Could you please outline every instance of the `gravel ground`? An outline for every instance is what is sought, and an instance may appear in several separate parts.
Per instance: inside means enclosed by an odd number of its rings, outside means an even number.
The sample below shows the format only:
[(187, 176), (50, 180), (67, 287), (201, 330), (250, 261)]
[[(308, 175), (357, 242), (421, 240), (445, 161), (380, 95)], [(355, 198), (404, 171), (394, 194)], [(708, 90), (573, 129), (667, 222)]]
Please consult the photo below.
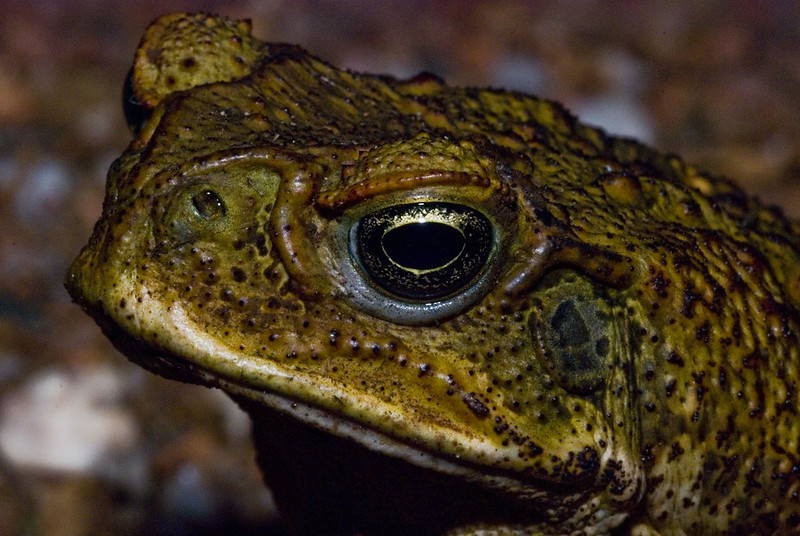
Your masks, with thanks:
[[(0, 246), (0, 535), (145, 534), (165, 535), (200, 534), (281, 534), (274, 507), (254, 465), (247, 418), (219, 392), (162, 380), (128, 363), (101, 335), (96, 326), (70, 301), (62, 285), (65, 269), (83, 244), (100, 212), (106, 170), (129, 142), (120, 107), (122, 84), (139, 37), (151, 19), (166, 11), (161, 2), (6, 0), (0, 22)], [(253, 19), (255, 34), (267, 40), (296, 42), (339, 66), (406, 77), (427, 69), (454, 84), (508, 87), (560, 100), (581, 117), (615, 132), (633, 136), (735, 179), (769, 203), (777, 203), (793, 216), (800, 216), (800, 33), (800, 8), (795, 2), (553, 1), (324, 2), (290, 1), (174, 2), (168, 11), (204, 10)]]

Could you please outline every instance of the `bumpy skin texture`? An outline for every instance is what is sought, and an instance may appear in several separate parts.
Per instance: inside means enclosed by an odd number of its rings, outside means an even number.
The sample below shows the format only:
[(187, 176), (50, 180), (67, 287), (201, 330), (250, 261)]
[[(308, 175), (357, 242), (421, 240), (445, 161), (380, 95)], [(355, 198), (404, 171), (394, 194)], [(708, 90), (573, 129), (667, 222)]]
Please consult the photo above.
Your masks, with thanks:
[[(223, 388), (252, 414), (260, 461), (283, 506), (302, 532), (440, 534), (791, 534), (800, 529), (800, 435), (797, 398), (800, 279), (798, 225), (747, 196), (734, 185), (630, 140), (613, 138), (579, 123), (556, 103), (516, 93), (449, 87), (428, 74), (406, 81), (339, 70), (293, 46), (260, 43), (249, 35), (249, 24), (205, 15), (171, 15), (154, 22), (142, 41), (133, 72), (135, 140), (110, 171), (103, 215), (68, 276), (68, 289), (125, 353), (144, 366), (169, 377)], [(387, 237), (396, 228), (400, 242), (414, 242), (410, 253), (398, 252)], [(413, 234), (427, 217), (443, 235)], [(447, 264), (450, 275), (420, 287), (426, 269), (435, 280)], [(411, 278), (380, 271), (411, 265)]]

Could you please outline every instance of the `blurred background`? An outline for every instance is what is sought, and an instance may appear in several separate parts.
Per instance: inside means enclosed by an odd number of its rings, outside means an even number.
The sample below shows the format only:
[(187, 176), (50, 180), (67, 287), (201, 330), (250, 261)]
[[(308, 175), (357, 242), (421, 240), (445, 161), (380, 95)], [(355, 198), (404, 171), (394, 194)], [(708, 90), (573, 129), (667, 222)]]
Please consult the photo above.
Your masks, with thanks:
[(677, 153), (715, 173), (731, 176), (766, 202), (778, 204), (796, 218), (800, 210), (800, 3), (774, 1), (705, 2), (643, 1), (406, 1), (174, 1), (91, 1), (4, 0), (0, 24), (0, 430), (0, 535), (147, 534), (151, 535), (216, 534), (282, 534), (273, 505), (254, 464), (247, 418), (218, 391), (165, 381), (133, 365), (111, 347), (91, 320), (70, 302), (62, 284), (66, 268), (87, 239), (101, 209), (106, 170), (130, 140), (121, 111), (121, 87), (138, 40), (151, 19), (168, 11), (210, 11), (253, 20), (254, 34), (265, 40), (295, 42), (341, 67), (406, 77), (423, 70), (439, 74), (451, 84), (505, 87), (559, 100), (586, 121)]

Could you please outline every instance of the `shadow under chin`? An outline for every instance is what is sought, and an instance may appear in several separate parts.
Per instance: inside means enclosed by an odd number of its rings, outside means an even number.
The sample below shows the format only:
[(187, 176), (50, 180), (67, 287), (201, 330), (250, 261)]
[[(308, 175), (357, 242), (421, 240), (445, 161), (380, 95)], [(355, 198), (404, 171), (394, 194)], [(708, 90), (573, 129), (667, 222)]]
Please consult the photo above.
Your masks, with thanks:
[(253, 434), (259, 465), (283, 516), (293, 533), (310, 536), (337, 535), (426, 536), (441, 535), (452, 529), (478, 523), (497, 526), (532, 525), (542, 519), (535, 511), (510, 497), (485, 489), (478, 485), (375, 452), (353, 442), (319, 430), (248, 400), (236, 398), (241, 407), (250, 414), (253, 421)]

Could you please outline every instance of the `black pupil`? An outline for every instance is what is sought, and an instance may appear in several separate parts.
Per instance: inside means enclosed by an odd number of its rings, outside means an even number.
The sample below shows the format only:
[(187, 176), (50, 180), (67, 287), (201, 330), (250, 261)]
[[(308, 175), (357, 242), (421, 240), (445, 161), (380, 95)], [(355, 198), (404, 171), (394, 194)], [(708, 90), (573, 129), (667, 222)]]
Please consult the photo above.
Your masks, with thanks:
[(383, 235), (382, 246), (387, 256), (398, 265), (408, 269), (423, 271), (430, 270), (444, 266), (458, 257), (465, 247), (465, 237), (459, 230), (447, 224), (436, 222), (416, 222), (402, 225), (391, 229)]
[(443, 202), (421, 202), (390, 206), (363, 216), (350, 230), (350, 252), (372, 285), (393, 296), (406, 300), (425, 301), (446, 299), (467, 288), (478, 280), (489, 262), (495, 238), (491, 221), (477, 209), (462, 204)]

